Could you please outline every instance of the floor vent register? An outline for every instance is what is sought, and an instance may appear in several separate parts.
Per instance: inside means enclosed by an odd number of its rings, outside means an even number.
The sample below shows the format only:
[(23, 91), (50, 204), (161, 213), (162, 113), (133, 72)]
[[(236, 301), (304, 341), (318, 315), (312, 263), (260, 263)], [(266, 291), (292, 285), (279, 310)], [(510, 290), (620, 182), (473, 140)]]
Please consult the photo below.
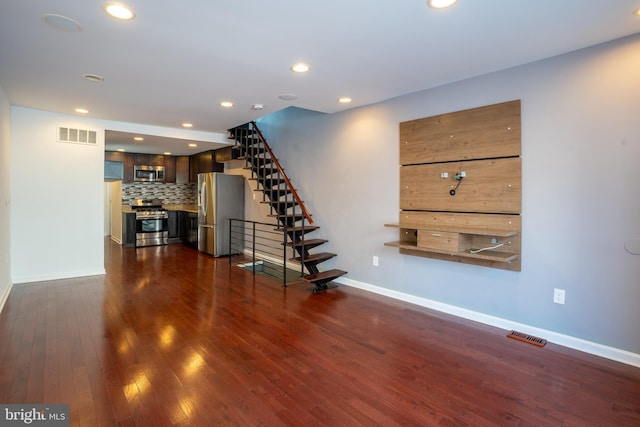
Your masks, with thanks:
[(520, 332), (515, 331), (511, 331), (507, 336), (509, 338), (528, 343), (539, 347), (543, 347), (547, 342), (547, 340), (537, 337)]

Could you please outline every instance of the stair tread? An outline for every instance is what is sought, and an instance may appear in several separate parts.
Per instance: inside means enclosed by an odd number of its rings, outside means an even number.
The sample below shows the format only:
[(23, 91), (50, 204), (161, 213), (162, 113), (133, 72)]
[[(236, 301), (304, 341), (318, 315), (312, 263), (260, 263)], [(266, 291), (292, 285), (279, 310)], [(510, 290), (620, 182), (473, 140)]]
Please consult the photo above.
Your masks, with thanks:
[(292, 208), (292, 207), (297, 206), (299, 205), (297, 201), (284, 201), (275, 200), (271, 201), (262, 201), (259, 203), (263, 204), (267, 204), (275, 206), (274, 207), (282, 205), (283, 206), (285, 205)]
[(256, 181), (262, 186), (268, 189), (272, 188), (285, 183), (286, 181), (283, 179), (268, 178), (264, 179), (260, 178), (249, 178), (249, 180)]
[(311, 283), (339, 277), (348, 273), (342, 270), (336, 269), (324, 271), (314, 274), (308, 275), (303, 277), (303, 279)]
[[(304, 258), (305, 263), (306, 262), (311, 262), (322, 261), (330, 259), (337, 256), (337, 254), (327, 252), (323, 252), (321, 253), (312, 254)], [(301, 261), (301, 257), (293, 257), (295, 258), (290, 258), (290, 260), (297, 261)]]
[(305, 216), (300, 212), (295, 212), (297, 213), (279, 214), (274, 214), (266, 215), (270, 217), (285, 218), (290, 218), (288, 219), (295, 218), (301, 218)]
[[(304, 227), (298, 226), (295, 227), (287, 226), (284, 231), (289, 232), (300, 232), (304, 231), (305, 232), (309, 232), (314, 231), (320, 228), (319, 226), (311, 225), (305, 225)], [(282, 228), (278, 228), (275, 230), (279, 231), (282, 231)]]
[[(317, 246), (328, 242), (328, 240), (324, 239), (305, 239), (304, 244), (305, 248), (308, 248)], [(288, 241), (287, 246), (301, 247), (302, 245), (302, 241), (298, 239), (294, 245), (293, 242), (289, 242)]]

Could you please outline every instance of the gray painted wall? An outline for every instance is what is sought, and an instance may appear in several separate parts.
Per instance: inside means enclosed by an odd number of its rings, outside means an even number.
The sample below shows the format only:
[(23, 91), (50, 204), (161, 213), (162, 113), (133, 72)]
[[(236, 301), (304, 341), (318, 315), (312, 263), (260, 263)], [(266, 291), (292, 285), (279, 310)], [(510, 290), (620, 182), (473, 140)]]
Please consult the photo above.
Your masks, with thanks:
[[(640, 36), (636, 35), (581, 51), (389, 100), (378, 104), (331, 115), (291, 108), (260, 119), (259, 125), (321, 228), (316, 235), (331, 240), (324, 248), (339, 255), (322, 268), (338, 267), (349, 271), (347, 278), (636, 353), (640, 353), (640, 308), (640, 257), (625, 251), (625, 240), (640, 237), (640, 124)], [(522, 272), (512, 272), (403, 255), (382, 244), (396, 239), (396, 230), (382, 227), (384, 223), (397, 222), (399, 197), (398, 122), (515, 99), (522, 99), (523, 216)], [(566, 289), (566, 305), (553, 304), (553, 288)], [(380, 267), (372, 267), (372, 255), (380, 256)]]

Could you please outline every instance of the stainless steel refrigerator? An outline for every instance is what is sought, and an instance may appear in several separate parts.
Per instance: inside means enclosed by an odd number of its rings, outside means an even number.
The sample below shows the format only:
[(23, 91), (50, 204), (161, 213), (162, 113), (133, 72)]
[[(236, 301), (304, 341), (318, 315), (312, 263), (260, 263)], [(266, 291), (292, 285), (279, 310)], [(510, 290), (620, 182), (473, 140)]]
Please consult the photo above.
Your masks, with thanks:
[(230, 254), (229, 235), (229, 218), (244, 218), (244, 177), (239, 175), (232, 175), (221, 173), (203, 173), (198, 175), (198, 250), (216, 257)]

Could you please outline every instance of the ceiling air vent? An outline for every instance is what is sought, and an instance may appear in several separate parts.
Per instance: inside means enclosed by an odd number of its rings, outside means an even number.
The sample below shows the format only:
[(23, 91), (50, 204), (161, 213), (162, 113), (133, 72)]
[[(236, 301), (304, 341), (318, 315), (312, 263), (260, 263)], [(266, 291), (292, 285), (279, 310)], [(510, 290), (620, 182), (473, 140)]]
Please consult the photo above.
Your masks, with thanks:
[(57, 138), (58, 142), (72, 143), (92, 145), (97, 145), (97, 132), (92, 130), (78, 129), (71, 128), (65, 127), (58, 127), (58, 133)]

